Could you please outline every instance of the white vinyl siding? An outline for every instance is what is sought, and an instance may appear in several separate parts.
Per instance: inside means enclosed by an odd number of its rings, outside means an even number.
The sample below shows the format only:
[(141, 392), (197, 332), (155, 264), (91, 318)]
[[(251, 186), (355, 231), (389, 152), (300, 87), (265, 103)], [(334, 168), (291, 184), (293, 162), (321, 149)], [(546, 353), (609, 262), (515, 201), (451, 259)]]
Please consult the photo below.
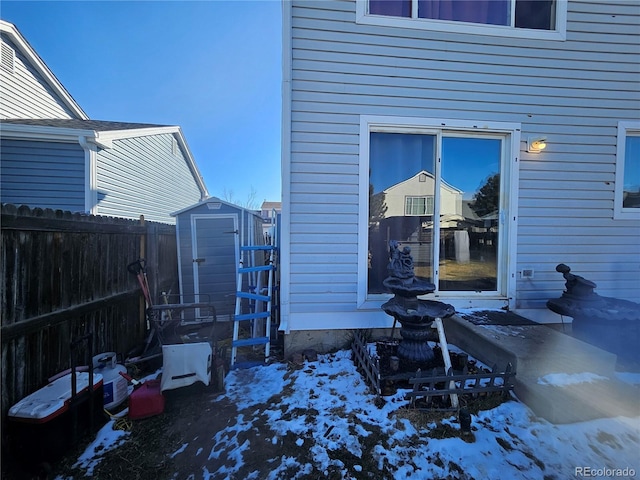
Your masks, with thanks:
[[(640, 155), (639, 151), (640, 139), (640, 122), (619, 122), (618, 131), (616, 163), (615, 198), (614, 219), (636, 220), (640, 220), (640, 207), (637, 206), (638, 194), (638, 189), (640, 186)], [(625, 200), (625, 194), (629, 194), (629, 199)], [(628, 201), (631, 198), (635, 198), (633, 202)]]
[[(534, 268), (534, 279), (517, 279), (516, 306), (520, 308), (545, 308), (545, 301), (562, 293), (564, 281), (554, 268), (559, 263), (569, 264), (574, 272), (596, 282), (601, 295), (638, 299), (637, 283), (629, 281), (640, 269), (640, 222), (622, 224), (613, 220), (617, 121), (638, 119), (640, 98), (637, 2), (568, 2), (566, 42), (556, 42), (407, 29), (356, 24), (354, 1), (292, 2), (291, 134), (289, 183), (290, 241), (290, 328), (298, 329), (381, 325), (384, 321), (376, 311), (357, 313), (358, 245), (357, 217), (360, 199), (358, 193), (359, 115), (418, 117), (521, 123), (521, 138), (517, 251), (517, 269)], [(524, 152), (527, 136), (546, 136), (549, 147), (537, 156)], [(349, 312), (344, 321), (317, 322), (321, 312)]]
[(98, 151), (97, 165), (97, 205), (96, 214), (138, 219), (143, 212), (147, 220), (174, 224), (176, 219), (169, 214), (194, 204), (201, 200), (201, 193), (182, 152), (178, 147), (176, 156), (173, 152), (173, 135), (169, 134), (154, 135), (113, 140), (113, 148)]
[(2, 98), (0, 102), (0, 118), (27, 118), (40, 119), (63, 118), (77, 118), (73, 113), (56, 94), (38, 72), (25, 58), (10, 40), (3, 33), (1, 42), (15, 51), (14, 68), (10, 71), (4, 68), (0, 68), (0, 84), (2, 84)]
[(83, 149), (76, 143), (49, 142), (26, 140), (2, 139), (0, 145), (2, 160), (0, 172), (0, 194), (2, 202), (33, 207), (78, 211), (84, 211), (85, 201), (85, 186), (84, 169), (85, 157)]

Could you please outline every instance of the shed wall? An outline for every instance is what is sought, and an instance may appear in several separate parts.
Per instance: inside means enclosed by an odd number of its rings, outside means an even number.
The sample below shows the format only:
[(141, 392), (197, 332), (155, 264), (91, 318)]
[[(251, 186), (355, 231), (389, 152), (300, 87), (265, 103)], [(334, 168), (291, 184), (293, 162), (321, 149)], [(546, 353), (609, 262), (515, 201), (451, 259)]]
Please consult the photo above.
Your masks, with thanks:
[[(358, 241), (358, 213), (358, 193), (359, 115), (382, 115), (521, 123), (523, 141), (530, 135), (546, 135), (549, 146), (542, 155), (527, 154), (521, 145), (517, 250), (517, 267), (535, 269), (535, 278), (517, 281), (517, 308), (544, 308), (545, 301), (562, 293), (564, 280), (554, 269), (557, 263), (568, 263), (575, 272), (598, 283), (599, 294), (637, 300), (640, 265), (639, 221), (613, 220), (617, 122), (640, 118), (639, 52), (636, 44), (640, 23), (637, 2), (568, 2), (567, 41), (546, 41), (361, 25), (355, 23), (355, 1), (294, 2), (292, 6), (291, 133), (288, 205), (289, 251), (289, 305), (291, 330), (314, 328), (312, 319), (329, 312), (342, 312), (345, 319), (357, 311)], [(338, 322), (321, 322), (324, 328), (341, 328)], [(343, 321), (343, 328), (363, 323)], [(363, 312), (362, 318), (372, 318), (375, 312)]]
[[(233, 273), (224, 278), (218, 278), (218, 292), (200, 291), (205, 295), (200, 298), (193, 298), (195, 289), (194, 260), (197, 256), (193, 249), (194, 240), (193, 219), (219, 218), (223, 217), (227, 219), (232, 216), (236, 217), (238, 226), (237, 245), (261, 245), (265, 243), (262, 232), (262, 220), (260, 216), (236, 206), (218, 201), (214, 198), (198, 204), (176, 215), (176, 229), (179, 257), (180, 292), (183, 302), (191, 302), (196, 300), (207, 301), (207, 295), (214, 295), (216, 303), (216, 309), (221, 320), (229, 319), (234, 310), (235, 304), (235, 293), (237, 289), (237, 264), (240, 255), (238, 251), (232, 251), (227, 248), (221, 249), (215, 245), (211, 245), (211, 255), (234, 256), (235, 265)], [(215, 243), (225, 232), (201, 232), (199, 241), (208, 240)], [(222, 259), (205, 258), (205, 262), (212, 263), (218, 262)], [(251, 263), (251, 259), (245, 254), (243, 260), (247, 266)], [(201, 222), (200, 228), (206, 228), (205, 222)], [(218, 204), (220, 208), (209, 208)]]

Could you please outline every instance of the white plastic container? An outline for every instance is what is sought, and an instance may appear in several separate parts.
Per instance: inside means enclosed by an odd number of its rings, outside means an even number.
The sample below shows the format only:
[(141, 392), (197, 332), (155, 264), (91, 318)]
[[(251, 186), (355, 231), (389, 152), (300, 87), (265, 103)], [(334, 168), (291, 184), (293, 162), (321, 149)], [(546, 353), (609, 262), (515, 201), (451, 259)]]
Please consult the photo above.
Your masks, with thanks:
[(72, 400), (72, 373), (67, 374), (55, 380), (21, 400), (9, 409), (7, 423), (12, 454), (22, 464), (27, 468), (42, 462), (55, 462), (63, 456), (78, 435), (88, 432), (91, 425), (95, 428), (104, 425), (105, 417), (102, 409), (103, 397), (103, 377), (99, 374), (93, 374), (93, 391), (90, 397), (89, 372), (76, 372), (76, 398)]
[[(9, 409), (8, 416), (14, 419), (21, 419), (33, 422), (45, 423), (66, 412), (69, 408), (70, 401), (72, 396), (72, 382), (70, 373), (56, 380), (37, 391), (24, 398)], [(85, 372), (76, 372), (76, 394), (88, 390), (89, 380), (89, 374)], [(94, 372), (93, 381), (95, 391), (99, 386), (103, 378), (98, 372)]]
[(93, 359), (94, 372), (101, 375), (103, 379), (104, 408), (108, 410), (112, 409), (118, 406), (126, 400), (129, 394), (128, 385), (127, 380), (120, 375), (120, 372), (126, 373), (126, 367), (117, 363), (115, 352), (107, 352), (95, 356)]

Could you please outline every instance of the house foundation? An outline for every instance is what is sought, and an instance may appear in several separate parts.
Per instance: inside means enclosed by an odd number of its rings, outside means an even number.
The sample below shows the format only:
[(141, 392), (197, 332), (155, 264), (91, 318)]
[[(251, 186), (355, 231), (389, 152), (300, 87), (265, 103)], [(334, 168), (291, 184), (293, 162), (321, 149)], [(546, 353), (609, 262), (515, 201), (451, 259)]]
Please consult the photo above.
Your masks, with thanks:
[[(349, 329), (334, 329), (332, 330), (308, 330), (292, 331), (284, 336), (284, 346), (285, 358), (288, 358), (295, 353), (309, 349), (313, 349), (320, 353), (324, 353), (341, 349), (350, 349), (353, 338), (353, 330)], [(367, 341), (373, 341), (390, 337), (392, 332), (392, 328), (377, 328), (366, 330), (365, 336)], [(396, 338), (399, 338), (399, 330), (397, 327), (394, 333)]]

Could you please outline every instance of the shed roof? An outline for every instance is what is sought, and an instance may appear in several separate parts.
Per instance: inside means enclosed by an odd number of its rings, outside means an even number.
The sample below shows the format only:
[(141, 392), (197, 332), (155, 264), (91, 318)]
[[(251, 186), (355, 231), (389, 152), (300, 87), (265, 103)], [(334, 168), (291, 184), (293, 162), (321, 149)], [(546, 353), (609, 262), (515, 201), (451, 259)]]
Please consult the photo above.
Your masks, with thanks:
[(245, 208), (241, 206), (225, 201), (217, 197), (209, 197), (193, 205), (191, 205), (180, 210), (169, 214), (174, 217), (199, 207), (206, 204), (213, 204), (217, 203), (248, 212), (248, 213), (261, 218), (260, 212), (250, 209)]

